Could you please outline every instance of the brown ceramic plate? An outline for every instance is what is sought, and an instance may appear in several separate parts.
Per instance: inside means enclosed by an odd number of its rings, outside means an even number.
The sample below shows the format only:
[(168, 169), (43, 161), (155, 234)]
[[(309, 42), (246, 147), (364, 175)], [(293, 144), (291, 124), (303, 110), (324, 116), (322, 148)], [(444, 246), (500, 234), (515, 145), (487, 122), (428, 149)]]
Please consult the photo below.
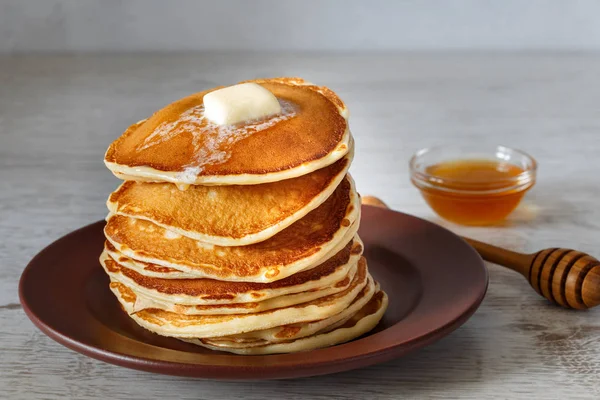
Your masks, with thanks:
[(436, 341), (456, 329), (472, 315), (484, 297), (488, 281), (487, 272), (479, 255), (456, 235), (432, 223), (402, 213), (363, 205), (362, 225), (360, 229), (371, 273), (389, 295), (389, 306), (383, 320), (375, 330), (359, 339), (329, 348), (294, 354), (259, 356), (241, 356), (212, 351), (172, 339), (153, 334), (137, 326), (119, 307), (108, 287), (108, 279), (98, 262), (103, 245), (104, 220), (79, 229), (58, 240), (39, 253), (24, 270), (20, 283), (20, 299), (26, 313), (36, 326), (49, 336), (67, 347), (91, 357), (121, 366), (159, 373), (215, 379), (269, 379), (311, 376), (358, 368), (392, 359)]

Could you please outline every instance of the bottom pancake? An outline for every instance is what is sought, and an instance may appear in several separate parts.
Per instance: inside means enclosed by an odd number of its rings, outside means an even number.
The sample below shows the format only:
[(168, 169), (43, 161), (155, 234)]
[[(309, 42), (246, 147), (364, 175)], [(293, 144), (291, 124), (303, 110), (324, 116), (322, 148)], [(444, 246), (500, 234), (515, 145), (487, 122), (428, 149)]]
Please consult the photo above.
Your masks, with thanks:
[(366, 285), (374, 286), (373, 280), (368, 273), (366, 259), (360, 258), (358, 265), (358, 269), (350, 286), (343, 291), (311, 301), (289, 307), (248, 314), (218, 315), (185, 315), (157, 309), (145, 309), (137, 312), (133, 309), (136, 299), (135, 292), (119, 282), (112, 282), (110, 287), (123, 307), (138, 324), (151, 331), (161, 335), (182, 338), (203, 338), (233, 335), (246, 332), (267, 329), (283, 325), (324, 319), (339, 313), (348, 307)]
[(379, 290), (371, 299), (367, 304), (349, 319), (344, 324), (333, 329), (318, 333), (314, 335), (286, 342), (243, 348), (229, 347), (221, 345), (217, 346), (210, 344), (204, 339), (184, 339), (185, 341), (205, 347), (214, 350), (225, 351), (237, 354), (246, 355), (261, 355), (307, 351), (331, 346), (349, 341), (358, 337), (372, 330), (379, 322), (383, 316), (388, 304), (388, 299), (386, 293)]
[(287, 342), (320, 333), (326, 330), (332, 330), (342, 325), (351, 318), (369, 302), (375, 293), (379, 291), (379, 284), (377, 283), (373, 286), (367, 284), (348, 307), (341, 312), (331, 317), (319, 320), (301, 323), (291, 324), (276, 327), (268, 329), (227, 336), (202, 339), (203, 343), (216, 346), (223, 346), (233, 348), (243, 348), (261, 346), (277, 343)]

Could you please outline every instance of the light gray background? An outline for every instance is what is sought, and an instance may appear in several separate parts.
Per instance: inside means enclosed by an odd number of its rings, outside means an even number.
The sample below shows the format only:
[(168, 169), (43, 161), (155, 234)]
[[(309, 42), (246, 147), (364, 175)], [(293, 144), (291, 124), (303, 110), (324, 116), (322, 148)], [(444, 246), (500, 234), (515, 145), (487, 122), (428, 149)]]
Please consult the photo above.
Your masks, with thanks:
[(251, 50), (326, 50), (345, 51), (382, 50), (515, 50), (532, 49), (555, 50), (600, 50), (600, 0), (413, 0), (409, 1), (355, 0), (250, 0), (200, 1), (178, 0), (0, 0), (0, 52), (61, 51), (152, 51)]

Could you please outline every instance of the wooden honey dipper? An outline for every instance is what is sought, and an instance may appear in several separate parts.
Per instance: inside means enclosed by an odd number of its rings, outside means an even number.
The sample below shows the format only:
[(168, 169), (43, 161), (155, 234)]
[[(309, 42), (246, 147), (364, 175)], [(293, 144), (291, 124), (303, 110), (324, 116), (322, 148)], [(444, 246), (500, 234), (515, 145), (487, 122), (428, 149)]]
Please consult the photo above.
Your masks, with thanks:
[[(600, 262), (596, 259), (585, 253), (573, 250), (560, 248), (550, 248), (531, 254), (518, 253), (468, 238), (461, 237), (466, 241), (479, 253), (482, 258), (493, 263), (509, 268), (522, 274), (539, 294), (554, 303), (566, 308), (579, 309), (586, 309), (594, 307), (600, 304)], [(389, 208), (384, 202), (374, 196), (364, 196), (361, 203), (384, 208)]]

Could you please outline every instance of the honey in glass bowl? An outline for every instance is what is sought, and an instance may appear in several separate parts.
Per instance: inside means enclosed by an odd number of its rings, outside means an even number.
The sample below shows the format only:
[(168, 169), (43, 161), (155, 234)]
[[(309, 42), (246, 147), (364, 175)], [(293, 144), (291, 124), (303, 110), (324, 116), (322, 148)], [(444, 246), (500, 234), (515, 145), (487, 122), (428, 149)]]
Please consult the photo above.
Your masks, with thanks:
[(450, 221), (465, 225), (489, 225), (504, 220), (517, 206), (526, 192), (535, 183), (536, 163), (534, 159), (523, 152), (502, 146), (480, 147), (445, 146), (420, 150), (412, 158), (410, 162), (411, 180), (415, 186), (419, 188), (424, 199), (437, 214)]

